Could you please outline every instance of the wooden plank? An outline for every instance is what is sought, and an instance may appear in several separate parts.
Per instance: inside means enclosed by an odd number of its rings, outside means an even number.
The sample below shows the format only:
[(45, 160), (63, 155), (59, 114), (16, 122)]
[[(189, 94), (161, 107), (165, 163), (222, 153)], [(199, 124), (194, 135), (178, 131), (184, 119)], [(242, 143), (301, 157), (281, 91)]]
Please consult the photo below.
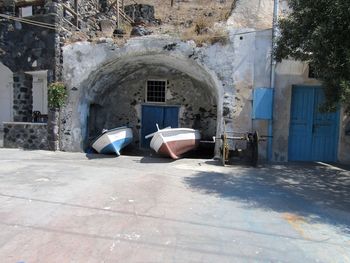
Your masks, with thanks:
[(79, 15), (72, 9), (66, 5), (62, 3), (62, 6), (72, 14), (72, 15), (77, 16)]
[(135, 22), (125, 13), (120, 11), (120, 15), (128, 22), (131, 24)]
[[(117, 12), (117, 24), (119, 25), (120, 16), (129, 23), (131, 24), (134, 23), (134, 20), (131, 18), (125, 13), (123, 8), (121, 8), (119, 0), (115, 0), (110, 4), (109, 9), (110, 9), (114, 8)], [(122, 1), (122, 6), (124, 5), (124, 1)]]
[(109, 9), (113, 8), (115, 6), (119, 0), (114, 0), (116, 1), (113, 1), (110, 5)]

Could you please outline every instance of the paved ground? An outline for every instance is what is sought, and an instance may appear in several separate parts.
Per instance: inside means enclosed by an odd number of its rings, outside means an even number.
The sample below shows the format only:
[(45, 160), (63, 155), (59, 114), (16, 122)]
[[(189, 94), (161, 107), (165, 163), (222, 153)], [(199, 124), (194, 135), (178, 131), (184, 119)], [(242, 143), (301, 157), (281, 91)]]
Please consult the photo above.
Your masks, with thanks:
[(165, 159), (141, 157), (100, 158), (71, 153), (0, 149), (0, 259), (4, 262), (190, 262), (350, 262), (350, 171), (320, 165), (272, 165), (259, 168), (239, 167), (220, 167), (212, 160), (188, 159), (170, 162)]

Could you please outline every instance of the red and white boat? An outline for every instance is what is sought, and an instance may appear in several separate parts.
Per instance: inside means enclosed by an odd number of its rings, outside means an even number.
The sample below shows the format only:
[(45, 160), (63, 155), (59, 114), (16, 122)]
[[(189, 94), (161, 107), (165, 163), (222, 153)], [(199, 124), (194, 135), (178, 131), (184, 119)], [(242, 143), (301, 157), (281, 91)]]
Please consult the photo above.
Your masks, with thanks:
[(159, 130), (157, 125), (158, 131), (148, 135), (144, 137), (147, 138), (153, 137), (150, 143), (150, 147), (159, 154), (169, 156), (173, 159), (179, 159), (181, 155), (197, 147), (201, 138), (201, 136), (198, 130), (187, 128), (170, 128), (170, 127), (163, 129)]

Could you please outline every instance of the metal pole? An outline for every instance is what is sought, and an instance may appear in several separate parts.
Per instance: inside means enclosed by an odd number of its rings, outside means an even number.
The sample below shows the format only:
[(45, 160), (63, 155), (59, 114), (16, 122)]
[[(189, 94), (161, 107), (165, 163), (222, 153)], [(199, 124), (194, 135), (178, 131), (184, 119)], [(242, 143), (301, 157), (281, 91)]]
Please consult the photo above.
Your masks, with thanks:
[(78, 29), (79, 24), (78, 23), (78, 0), (74, 0), (74, 10), (76, 14), (74, 15), (76, 16), (75, 19), (75, 24)]
[(117, 27), (120, 28), (120, 13), (119, 8), (120, 10), (120, 5), (119, 0), (117, 2)]
[[(278, 29), (277, 30), (278, 22), (279, 4), (279, 0), (274, 0), (273, 18), (272, 39), (271, 61), (271, 70), (270, 83), (270, 87), (275, 90), (275, 75), (276, 63), (277, 63), (274, 57), (274, 51), (277, 45), (276, 41)], [(274, 91), (273, 89), (272, 102), (272, 114), (271, 118), (268, 122), (268, 139), (267, 156), (269, 161), (271, 161), (273, 156), (272, 157), (273, 145), (273, 119), (274, 97)]]

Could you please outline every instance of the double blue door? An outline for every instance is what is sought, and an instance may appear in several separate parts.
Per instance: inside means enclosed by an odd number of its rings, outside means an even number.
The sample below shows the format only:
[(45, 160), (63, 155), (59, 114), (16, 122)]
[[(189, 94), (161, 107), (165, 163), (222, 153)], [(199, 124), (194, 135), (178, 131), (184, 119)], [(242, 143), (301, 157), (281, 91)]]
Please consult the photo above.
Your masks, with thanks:
[(339, 121), (339, 112), (327, 113), (322, 113), (320, 110), (320, 106), (324, 103), (325, 99), (323, 89), (319, 87), (298, 86), (294, 86), (292, 92), (291, 114), (289, 138), (289, 161), (325, 161), (332, 162), (337, 160), (338, 129)]
[(141, 148), (149, 148), (151, 138), (149, 139), (145, 139), (145, 136), (154, 132), (157, 131), (156, 125), (157, 123), (160, 129), (170, 126), (173, 128), (177, 128), (178, 126), (179, 107), (175, 106), (164, 106), (142, 105), (142, 116), (141, 139)]

